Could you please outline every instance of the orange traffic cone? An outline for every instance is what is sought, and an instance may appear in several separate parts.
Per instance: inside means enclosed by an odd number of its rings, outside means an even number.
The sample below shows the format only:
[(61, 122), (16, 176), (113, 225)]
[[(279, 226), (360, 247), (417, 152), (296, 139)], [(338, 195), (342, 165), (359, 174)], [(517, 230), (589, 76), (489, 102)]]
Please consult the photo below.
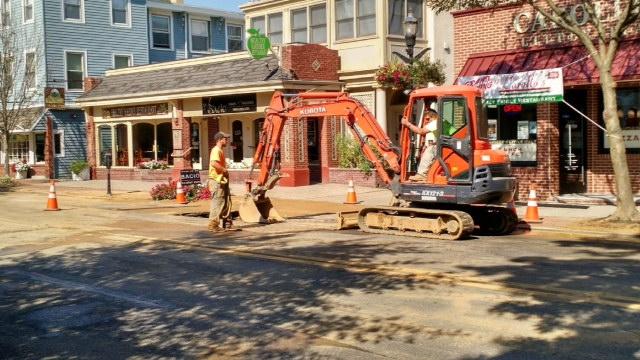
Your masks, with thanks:
[(188, 202), (182, 188), (181, 182), (179, 181), (178, 180), (176, 187), (176, 202), (179, 204), (187, 204)]
[(533, 223), (541, 223), (542, 221), (539, 216), (538, 210), (538, 206), (536, 196), (536, 191), (531, 188), (529, 195), (528, 204), (527, 202), (527, 207), (524, 219), (526, 222)]
[(345, 200), (344, 204), (357, 204), (358, 202), (356, 194), (354, 188), (353, 182), (351, 179), (349, 182), (347, 195), (346, 202)]
[(56, 196), (55, 183), (54, 181), (51, 181), (50, 186), (50, 188), (48, 196), (47, 206), (45, 210), (46, 211), (59, 211), (57, 200)]

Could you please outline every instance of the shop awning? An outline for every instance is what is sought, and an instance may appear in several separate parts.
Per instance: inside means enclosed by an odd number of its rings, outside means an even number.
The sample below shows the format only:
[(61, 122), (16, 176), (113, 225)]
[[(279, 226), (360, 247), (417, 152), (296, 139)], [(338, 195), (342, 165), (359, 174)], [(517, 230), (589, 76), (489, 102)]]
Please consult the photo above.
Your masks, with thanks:
[[(477, 54), (470, 56), (461, 71), (458, 77), (470, 76), (512, 73), (567, 66), (563, 69), (564, 85), (594, 84), (599, 82), (599, 75), (594, 62), (589, 58), (578, 61), (588, 55), (587, 49), (582, 46), (568, 46), (566, 47), (545, 48), (536, 50), (506, 51)], [(612, 73), (616, 80), (640, 80), (640, 41), (623, 41), (621, 45), (613, 65)]]

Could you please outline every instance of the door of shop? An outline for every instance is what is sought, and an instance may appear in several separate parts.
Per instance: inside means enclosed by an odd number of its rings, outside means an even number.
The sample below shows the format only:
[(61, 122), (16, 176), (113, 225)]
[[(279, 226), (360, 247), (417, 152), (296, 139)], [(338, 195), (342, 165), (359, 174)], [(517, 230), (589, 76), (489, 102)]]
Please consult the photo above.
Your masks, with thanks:
[(307, 144), (309, 167), (309, 180), (311, 184), (322, 182), (321, 160), (320, 151), (320, 120), (317, 118), (308, 118), (307, 127)]
[[(585, 169), (586, 164), (587, 148), (586, 128), (585, 119), (575, 111), (564, 104), (560, 104), (560, 117), (559, 121), (560, 143), (560, 194), (575, 193), (581, 193), (585, 192), (587, 187)], [(586, 113), (586, 105), (587, 93), (583, 90), (570, 90), (565, 92), (565, 100), (581, 112)]]

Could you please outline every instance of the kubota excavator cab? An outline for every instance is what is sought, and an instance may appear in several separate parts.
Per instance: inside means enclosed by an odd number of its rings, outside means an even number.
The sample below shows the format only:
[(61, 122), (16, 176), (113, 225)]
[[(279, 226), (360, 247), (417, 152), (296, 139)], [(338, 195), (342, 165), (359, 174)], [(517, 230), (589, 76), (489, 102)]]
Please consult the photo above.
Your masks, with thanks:
[[(415, 176), (425, 142), (424, 136), (417, 135), (405, 127), (401, 134), (402, 159), (400, 181), (394, 187), (394, 195), (399, 199), (410, 202), (415, 207), (463, 210), (471, 214), (475, 223), (482, 227), (484, 222), (499, 221), (498, 226), (512, 228), (517, 220), (503, 214), (501, 210), (489, 211), (472, 206), (479, 203), (483, 206), (504, 204), (512, 200), (516, 186), (516, 179), (512, 176), (510, 160), (505, 152), (492, 150), (487, 134), (488, 127), (485, 108), (482, 102), (482, 92), (474, 87), (453, 85), (434, 88), (417, 89), (411, 93), (409, 103), (405, 109), (404, 115), (410, 122), (418, 127), (424, 126), (425, 115), (428, 109), (436, 110), (438, 115), (435, 157), (424, 178), (416, 181)], [(503, 232), (509, 229), (487, 229), (492, 232)]]

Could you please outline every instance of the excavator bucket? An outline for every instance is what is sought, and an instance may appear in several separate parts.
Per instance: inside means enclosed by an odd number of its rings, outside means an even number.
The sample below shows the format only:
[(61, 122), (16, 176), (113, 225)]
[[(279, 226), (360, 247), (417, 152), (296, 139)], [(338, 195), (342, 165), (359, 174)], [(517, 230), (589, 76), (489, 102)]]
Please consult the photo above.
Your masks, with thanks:
[(243, 222), (250, 223), (267, 223), (280, 222), (285, 220), (273, 206), (271, 201), (267, 196), (258, 200), (254, 200), (254, 197), (249, 193), (244, 196), (239, 208), (239, 215)]

